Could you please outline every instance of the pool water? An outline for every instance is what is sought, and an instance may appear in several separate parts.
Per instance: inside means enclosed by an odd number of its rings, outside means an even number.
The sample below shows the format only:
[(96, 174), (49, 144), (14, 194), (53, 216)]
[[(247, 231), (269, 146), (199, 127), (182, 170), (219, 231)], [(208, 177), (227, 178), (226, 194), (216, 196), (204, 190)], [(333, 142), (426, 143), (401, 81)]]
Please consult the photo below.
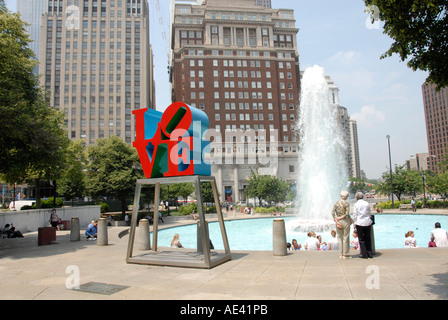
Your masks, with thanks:
[[(423, 215), (402, 214), (398, 215), (376, 215), (374, 228), (375, 244), (376, 249), (387, 249), (404, 248), (405, 233), (412, 229), (415, 238), (419, 247), (427, 247), (430, 239), (430, 234), (434, 227), (435, 222), (440, 222), (443, 229), (448, 228), (448, 216), (440, 215)], [(259, 219), (247, 219), (241, 220), (225, 221), (225, 225), (230, 248), (232, 250), (248, 250), (252, 251), (261, 250), (272, 250), (273, 237), (272, 234), (272, 227), (274, 218), (261, 218)], [(159, 230), (158, 235), (158, 245), (161, 247), (169, 247), (172, 239), (175, 233), (181, 235), (179, 239), (184, 247), (193, 249), (197, 247), (197, 224), (184, 226)], [(307, 237), (306, 233), (300, 232), (296, 232), (289, 230), (289, 226), (294, 224), (295, 217), (282, 217), (285, 221), (287, 242), (292, 242), (292, 239), (296, 239), (299, 243), (303, 245)], [(209, 230), (210, 238), (216, 250), (224, 250), (220, 228), (218, 222), (209, 223)], [(324, 242), (331, 238), (330, 232), (320, 233)], [(353, 240), (352, 232), (350, 239)]]

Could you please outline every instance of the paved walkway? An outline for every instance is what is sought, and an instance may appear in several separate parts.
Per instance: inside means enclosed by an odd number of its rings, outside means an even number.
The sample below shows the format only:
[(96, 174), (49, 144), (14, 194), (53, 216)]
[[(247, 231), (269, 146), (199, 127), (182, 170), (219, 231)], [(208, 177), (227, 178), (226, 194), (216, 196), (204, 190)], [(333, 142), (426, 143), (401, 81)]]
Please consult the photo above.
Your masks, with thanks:
[[(298, 252), (279, 257), (273, 256), (272, 252), (232, 252), (232, 260), (212, 269), (194, 269), (127, 264), (125, 258), (129, 236), (119, 237), (119, 233), (127, 229), (126, 227), (109, 227), (109, 246), (100, 247), (93, 241), (71, 242), (69, 231), (58, 231), (56, 243), (48, 246), (37, 246), (37, 232), (27, 234), (21, 239), (0, 239), (0, 286), (9, 290), (0, 290), (0, 299), (52, 300), (57, 299), (69, 300), (126, 299), (171, 300), (257, 300), (332, 299), (354, 300), (365, 299), (398, 299), (403, 300), (426, 299), (448, 299), (448, 248), (427, 248), (378, 250), (375, 258), (366, 260), (358, 258), (357, 252), (353, 252), (353, 260), (340, 260), (337, 252)], [(80, 290), (67, 289), (67, 285), (75, 284), (72, 280), (78, 270)]]

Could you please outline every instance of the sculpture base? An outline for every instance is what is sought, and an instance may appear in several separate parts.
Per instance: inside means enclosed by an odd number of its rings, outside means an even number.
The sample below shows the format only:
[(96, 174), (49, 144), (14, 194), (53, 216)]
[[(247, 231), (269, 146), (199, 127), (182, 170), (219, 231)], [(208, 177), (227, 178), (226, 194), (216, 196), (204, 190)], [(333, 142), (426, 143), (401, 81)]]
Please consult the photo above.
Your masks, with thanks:
[[(212, 176), (183, 176), (176, 177), (145, 179), (138, 179), (136, 185), (133, 210), (126, 261), (130, 263), (163, 266), (188, 267), (195, 268), (212, 268), (231, 259), (231, 255), (221, 209), (219, 202), (215, 178)], [(198, 230), (202, 244), (200, 252), (191, 252), (186, 249), (182, 249), (182, 251), (166, 250), (162, 252), (158, 252), (157, 248), (158, 230), (158, 221), (160, 197), (160, 184), (174, 184), (176, 183), (194, 183), (196, 190), (199, 223)], [(135, 237), (139, 204), (140, 201), (141, 189), (143, 185), (155, 185), (154, 210), (152, 252), (136, 256), (132, 256)], [(211, 182), (212, 189), (225, 251), (224, 253), (210, 252), (210, 241), (203, 208), (203, 200), (201, 186), (201, 182)]]

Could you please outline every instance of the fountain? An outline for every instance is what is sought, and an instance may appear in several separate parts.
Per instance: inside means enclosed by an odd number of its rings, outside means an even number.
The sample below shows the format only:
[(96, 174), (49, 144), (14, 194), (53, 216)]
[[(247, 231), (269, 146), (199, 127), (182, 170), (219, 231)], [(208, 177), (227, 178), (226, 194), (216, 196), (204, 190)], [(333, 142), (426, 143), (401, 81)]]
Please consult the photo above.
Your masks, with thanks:
[(300, 232), (314, 231), (319, 232), (325, 232), (335, 228), (335, 224), (332, 218), (331, 213), (334, 203), (340, 199), (340, 192), (345, 189), (348, 181), (347, 154), (347, 144), (340, 123), (338, 108), (335, 104), (330, 103), (330, 91), (324, 73), (324, 69), (318, 66), (314, 66), (307, 69), (303, 75), (299, 114), (298, 128), (300, 135), (299, 175), (297, 179), (297, 194), (295, 208), (299, 219), (288, 222), (288, 227), (295, 231)]

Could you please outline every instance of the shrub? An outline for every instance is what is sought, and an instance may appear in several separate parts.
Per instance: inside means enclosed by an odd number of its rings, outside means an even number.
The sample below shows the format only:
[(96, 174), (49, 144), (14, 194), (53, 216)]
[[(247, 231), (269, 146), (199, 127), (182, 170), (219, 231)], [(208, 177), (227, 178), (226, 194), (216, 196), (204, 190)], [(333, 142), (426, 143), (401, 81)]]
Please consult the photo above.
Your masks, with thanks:
[(178, 210), (181, 215), (188, 215), (192, 214), (193, 211), (195, 211), (195, 213), (198, 213), (198, 205), (195, 203), (191, 203), (189, 204), (180, 206)]
[[(46, 199), (41, 199), (41, 208), (53, 208), (55, 207), (60, 208), (64, 206), (64, 203), (62, 199), (58, 197), (57, 199), (56, 197), (56, 205), (54, 202), (54, 198), (52, 197), (50, 197)], [(36, 206), (34, 203), (33, 208), (37, 207)]]
[(256, 207), (255, 209), (255, 213), (265, 213), (280, 212), (284, 212), (285, 210), (285, 208), (281, 207), (271, 207), (267, 208), (261, 207)]
[(207, 213), (217, 213), (216, 206), (209, 206), (211, 207), (207, 207), (205, 211)]
[(110, 211), (109, 205), (108, 204), (104, 202), (99, 202), (101, 203), (97, 203), (97, 205), (100, 205), (100, 209), (101, 213), (105, 213)]
[[(447, 208), (448, 206), (448, 202), (439, 200), (429, 201), (427, 199), (426, 204), (426, 208), (436, 209), (437, 208)], [(386, 209), (392, 209), (392, 201), (386, 201), (378, 203), (377, 207), (379, 208)], [(399, 208), (401, 204), (410, 204), (411, 200), (407, 199), (406, 200), (396, 201), (394, 201), (394, 208), (398, 209)], [(423, 207), (423, 201), (417, 199), (416, 204), (416, 208), (420, 209), (421, 208)]]

